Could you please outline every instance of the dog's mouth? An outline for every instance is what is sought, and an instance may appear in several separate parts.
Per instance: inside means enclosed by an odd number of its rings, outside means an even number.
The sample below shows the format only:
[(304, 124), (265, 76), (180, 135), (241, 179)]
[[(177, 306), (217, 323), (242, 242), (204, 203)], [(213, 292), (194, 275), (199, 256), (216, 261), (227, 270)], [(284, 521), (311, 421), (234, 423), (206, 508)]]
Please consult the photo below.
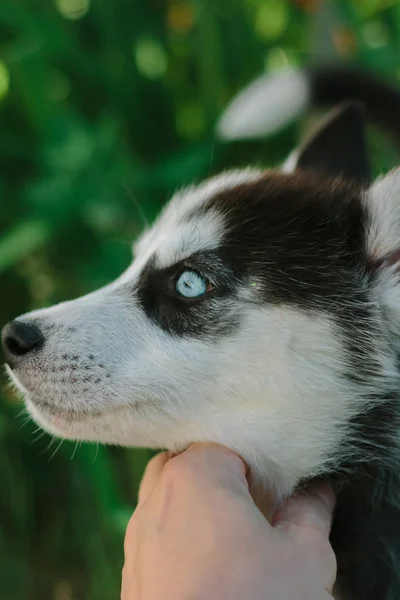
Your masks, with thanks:
[[(52, 377), (52, 370), (34, 367), (21, 371), (7, 367), (7, 371), (12, 383), (17, 391), (24, 399), (29, 409), (33, 409), (35, 413), (52, 422), (61, 422), (70, 424), (82, 422), (90, 418), (101, 418), (106, 411), (103, 406), (99, 407), (99, 397), (103, 395), (92, 386), (88, 389), (87, 384), (83, 385), (84, 379), (80, 380), (76, 373), (71, 373), (71, 376), (65, 375), (63, 381)], [(92, 395), (86, 404), (84, 399), (88, 392)], [(118, 408), (114, 404), (113, 411)], [(94, 396), (96, 401), (92, 402)]]
[(84, 421), (86, 419), (90, 417), (94, 418), (103, 416), (104, 411), (96, 410), (81, 410), (73, 408), (63, 407), (29, 393), (29, 400), (36, 408), (40, 412), (53, 419), (58, 419), (70, 422)]
[(54, 435), (67, 439), (85, 439), (94, 441), (98, 441), (99, 436), (99, 432), (103, 431), (105, 425), (112, 415), (126, 409), (126, 407), (114, 407), (111, 409), (99, 410), (64, 407), (45, 399), (32, 394), (28, 394), (24, 397), (27, 409), (34, 421), (40, 425), (45, 430)]

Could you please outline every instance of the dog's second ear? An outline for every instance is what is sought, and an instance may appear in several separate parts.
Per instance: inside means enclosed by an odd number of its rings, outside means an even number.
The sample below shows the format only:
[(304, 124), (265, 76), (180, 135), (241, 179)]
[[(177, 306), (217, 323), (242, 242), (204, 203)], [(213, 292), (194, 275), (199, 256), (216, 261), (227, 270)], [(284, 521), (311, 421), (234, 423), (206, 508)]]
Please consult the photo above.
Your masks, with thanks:
[(320, 128), (291, 159), (290, 169), (313, 170), (331, 177), (341, 176), (358, 182), (367, 184), (371, 182), (371, 174), (365, 137), (365, 125), (363, 109), (359, 104), (351, 103), (342, 106), (334, 112)]

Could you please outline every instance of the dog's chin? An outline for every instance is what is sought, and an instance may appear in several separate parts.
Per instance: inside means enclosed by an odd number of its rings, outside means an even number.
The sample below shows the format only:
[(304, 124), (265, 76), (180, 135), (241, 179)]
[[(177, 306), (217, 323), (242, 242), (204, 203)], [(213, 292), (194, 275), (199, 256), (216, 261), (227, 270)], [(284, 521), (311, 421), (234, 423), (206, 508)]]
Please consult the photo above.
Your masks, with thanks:
[(73, 411), (58, 407), (26, 393), (25, 400), (28, 411), (33, 419), (42, 429), (59, 438), (69, 440), (93, 442), (128, 447), (145, 447), (155, 449), (167, 449), (174, 452), (179, 452), (194, 442), (213, 442), (229, 447), (243, 457), (249, 467), (252, 476), (251, 483), (252, 490), (260, 489), (260, 493), (265, 494), (266, 489), (274, 497), (282, 499), (291, 493), (298, 483), (307, 473), (298, 472), (286, 473), (284, 467), (270, 461), (267, 454), (255, 456), (245, 437), (232, 436), (228, 431), (212, 434), (212, 425), (192, 428), (189, 423), (179, 425), (170, 423), (159, 415), (155, 422), (151, 414), (146, 409), (146, 403), (115, 408), (94, 413), (79, 411), (76, 406)]
[(52, 435), (65, 439), (86, 441), (117, 445), (125, 445), (129, 446), (148, 445), (146, 441), (136, 440), (137, 434), (136, 415), (141, 403), (133, 401), (131, 407), (126, 404), (111, 404), (106, 397), (101, 401), (99, 396), (96, 397), (96, 405), (72, 394), (66, 394), (63, 390), (61, 396), (58, 389), (47, 390), (46, 396), (32, 389), (35, 383), (29, 380), (25, 374), (21, 374), (7, 367), (6, 371), (15, 390), (23, 399), (28, 412), (36, 424)]
[(73, 409), (64, 408), (28, 393), (24, 395), (25, 405), (33, 420), (45, 431), (60, 438), (122, 446), (135, 447), (150, 447), (154, 448), (167, 447), (158, 439), (163, 435), (158, 428), (152, 429), (147, 417), (145, 403), (112, 407), (106, 406), (102, 409), (88, 410), (84, 405), (80, 411), (78, 403)]
[(97, 421), (105, 419), (105, 415), (98, 414), (94, 415), (87, 413), (60, 409), (49, 403), (43, 400), (35, 401), (30, 394), (25, 394), (25, 403), (28, 411), (35, 422), (46, 431), (51, 434), (65, 439), (95, 441), (99, 441), (99, 433), (96, 433), (93, 421)]

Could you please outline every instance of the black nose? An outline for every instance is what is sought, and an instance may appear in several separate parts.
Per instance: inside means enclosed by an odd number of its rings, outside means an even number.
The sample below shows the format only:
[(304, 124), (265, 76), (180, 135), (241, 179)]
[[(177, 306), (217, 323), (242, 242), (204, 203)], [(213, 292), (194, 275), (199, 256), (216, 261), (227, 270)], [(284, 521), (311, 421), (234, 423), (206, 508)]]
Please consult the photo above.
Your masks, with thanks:
[(44, 341), (44, 337), (39, 328), (34, 322), (19, 320), (15, 320), (7, 324), (3, 329), (1, 337), (3, 351), (6, 361), (11, 367), (15, 366), (24, 356), (33, 350), (41, 347)]

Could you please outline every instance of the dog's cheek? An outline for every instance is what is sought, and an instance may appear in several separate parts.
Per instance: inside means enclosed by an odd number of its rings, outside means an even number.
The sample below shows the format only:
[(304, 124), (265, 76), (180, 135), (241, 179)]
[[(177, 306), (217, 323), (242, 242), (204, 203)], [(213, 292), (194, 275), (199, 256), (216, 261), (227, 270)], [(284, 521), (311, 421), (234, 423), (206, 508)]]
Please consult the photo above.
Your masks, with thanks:
[(314, 314), (307, 315), (294, 309), (270, 306), (250, 309), (245, 315), (241, 327), (235, 336), (222, 340), (211, 349), (212, 358), (211, 363), (219, 367), (209, 371), (210, 377), (203, 380), (203, 389), (198, 397), (194, 386), (186, 390), (185, 395), (195, 399), (192, 423), (197, 421), (197, 439), (214, 441), (229, 446), (247, 459), (257, 477), (272, 484), (284, 494), (303, 478), (332, 467), (335, 453), (342, 443), (349, 419), (362, 405), (357, 393), (343, 377), (345, 362), (342, 342), (330, 320)]

